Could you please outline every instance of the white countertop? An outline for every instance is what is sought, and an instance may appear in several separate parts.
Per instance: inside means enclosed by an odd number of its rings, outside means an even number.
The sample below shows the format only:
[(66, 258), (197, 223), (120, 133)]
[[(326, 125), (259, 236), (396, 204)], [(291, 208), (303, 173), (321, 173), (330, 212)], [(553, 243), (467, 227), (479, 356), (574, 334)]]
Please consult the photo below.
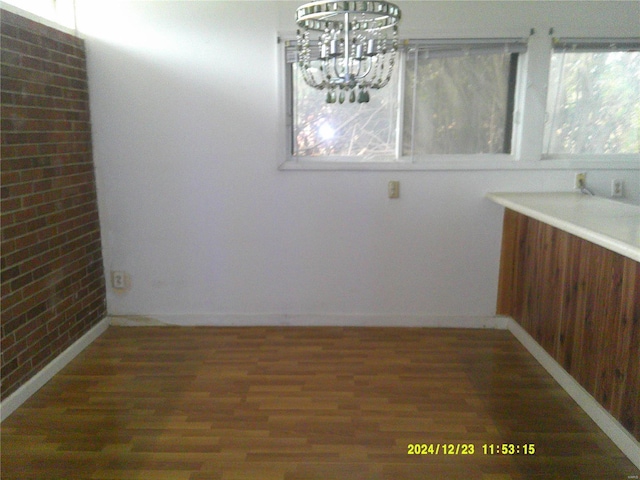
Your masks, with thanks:
[(570, 233), (634, 260), (640, 262), (640, 207), (615, 201), (605, 198), (577, 193), (488, 193), (487, 198), (505, 207)]

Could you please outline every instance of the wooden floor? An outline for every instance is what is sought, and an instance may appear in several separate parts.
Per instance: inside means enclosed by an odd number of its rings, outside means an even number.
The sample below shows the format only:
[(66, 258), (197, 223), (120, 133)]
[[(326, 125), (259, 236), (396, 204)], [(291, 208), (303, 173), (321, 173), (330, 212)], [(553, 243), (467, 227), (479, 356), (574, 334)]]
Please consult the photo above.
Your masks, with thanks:
[[(2, 424), (1, 479), (209, 479), (423, 479), (628, 479), (640, 473), (508, 331), (490, 330), (363, 328), (228, 328), (112, 327)], [(511, 444), (514, 454), (497, 454), (504, 444)], [(420, 454), (409, 454), (417, 443)]]

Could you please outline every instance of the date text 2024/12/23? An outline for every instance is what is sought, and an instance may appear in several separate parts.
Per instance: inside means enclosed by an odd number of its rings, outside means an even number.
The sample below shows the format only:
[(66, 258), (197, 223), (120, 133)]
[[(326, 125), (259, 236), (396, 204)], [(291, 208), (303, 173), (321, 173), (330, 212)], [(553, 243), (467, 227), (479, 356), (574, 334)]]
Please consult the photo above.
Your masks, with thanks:
[(477, 451), (474, 443), (438, 443), (432, 444), (418, 443), (408, 444), (407, 454), (412, 455), (472, 455), (476, 453), (480, 453), (484, 455), (531, 455), (535, 454), (535, 444), (531, 443), (521, 444), (508, 443), (496, 444), (483, 444)]

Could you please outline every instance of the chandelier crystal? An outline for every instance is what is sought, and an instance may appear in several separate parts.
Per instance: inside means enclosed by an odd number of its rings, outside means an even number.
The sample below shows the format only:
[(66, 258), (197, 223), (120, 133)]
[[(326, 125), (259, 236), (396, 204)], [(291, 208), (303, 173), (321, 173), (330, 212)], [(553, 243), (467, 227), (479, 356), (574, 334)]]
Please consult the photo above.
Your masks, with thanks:
[(401, 16), (400, 9), (394, 4), (382, 0), (360, 1), (336, 1), (322, 0), (305, 4), (297, 8), (296, 21), (299, 28), (297, 35), (298, 62), (303, 78), (308, 85), (319, 90), (327, 89), (326, 103), (343, 103), (348, 96), (350, 102), (365, 103), (369, 101), (369, 89), (379, 89), (388, 84), (392, 74), (398, 47), (398, 26)]

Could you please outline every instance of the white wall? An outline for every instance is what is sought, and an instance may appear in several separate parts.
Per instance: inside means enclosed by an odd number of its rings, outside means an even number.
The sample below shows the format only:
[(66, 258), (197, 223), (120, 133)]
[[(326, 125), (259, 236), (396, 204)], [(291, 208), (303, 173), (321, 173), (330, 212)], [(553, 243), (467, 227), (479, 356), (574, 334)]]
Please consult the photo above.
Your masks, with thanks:
[[(371, 323), (398, 324), (453, 317), (484, 317), (494, 315), (500, 242), (502, 209), (483, 198), (488, 191), (571, 191), (575, 171), (588, 171), (588, 182), (598, 193), (607, 194), (611, 178), (625, 178), (629, 200), (640, 203), (640, 164), (624, 170), (580, 166), (541, 170), (538, 161), (531, 169), (337, 172), (279, 171), (283, 149), (277, 35), (295, 32), (293, 17), (297, 2), (125, 2), (78, 0), (77, 25), (87, 42), (94, 148), (106, 270), (125, 270), (131, 278), (127, 292), (108, 291), (108, 311), (114, 315), (141, 315), (176, 323)], [(527, 36), (531, 27), (546, 33), (551, 26), (562, 36), (614, 36), (638, 34), (638, 2), (399, 2), (404, 16), (401, 33), (413, 36)], [(386, 183), (393, 178), (401, 181), (401, 199), (386, 199)]]

